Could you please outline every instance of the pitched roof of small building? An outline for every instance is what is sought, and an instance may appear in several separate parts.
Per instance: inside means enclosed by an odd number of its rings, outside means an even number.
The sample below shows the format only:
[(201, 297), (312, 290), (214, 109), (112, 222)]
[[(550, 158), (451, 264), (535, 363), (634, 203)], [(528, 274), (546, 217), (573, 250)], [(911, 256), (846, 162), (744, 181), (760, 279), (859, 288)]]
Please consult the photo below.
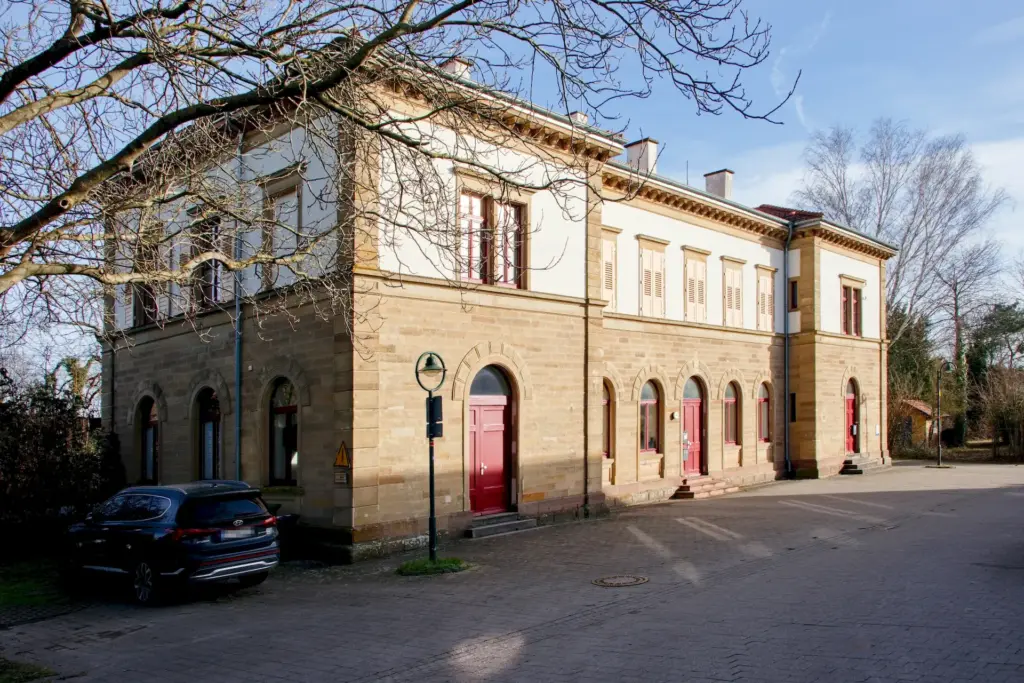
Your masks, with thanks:
[[(902, 403), (924, 414), (927, 418), (931, 418), (933, 415), (933, 411), (931, 406), (923, 401), (916, 399), (904, 399)], [(943, 414), (942, 418), (948, 418), (950, 414)]]

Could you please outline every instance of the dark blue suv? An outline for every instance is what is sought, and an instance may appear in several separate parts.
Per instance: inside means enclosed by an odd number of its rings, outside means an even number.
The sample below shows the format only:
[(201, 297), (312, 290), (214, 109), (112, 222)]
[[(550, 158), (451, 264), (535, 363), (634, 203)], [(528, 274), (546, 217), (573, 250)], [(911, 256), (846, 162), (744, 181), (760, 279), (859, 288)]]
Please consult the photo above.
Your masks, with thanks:
[(260, 490), (238, 481), (203, 481), (178, 485), (129, 487), (101, 504), (82, 522), (69, 528), (69, 567), (74, 571), (125, 575), (131, 578), (134, 598), (138, 603), (149, 604), (188, 584), (237, 579), (244, 587), (262, 583), (279, 561), (276, 520), (261, 500)]

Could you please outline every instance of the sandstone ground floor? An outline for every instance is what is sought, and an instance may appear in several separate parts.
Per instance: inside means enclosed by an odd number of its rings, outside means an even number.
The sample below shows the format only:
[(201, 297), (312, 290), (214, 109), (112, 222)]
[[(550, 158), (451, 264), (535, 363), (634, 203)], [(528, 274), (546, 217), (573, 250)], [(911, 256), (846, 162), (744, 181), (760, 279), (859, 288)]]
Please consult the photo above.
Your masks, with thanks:
[[(1024, 490), (1021, 467), (965, 464), (945, 471), (900, 463), (878, 475), (780, 483), (724, 499), (624, 509), (599, 521), (563, 525), (480, 541), (449, 542), (442, 550), (474, 563), (472, 571), (430, 579), (402, 579), (391, 572), (408, 555), (346, 567), (319, 569), (285, 568), (259, 589), (145, 611), (109, 598), (57, 619), (14, 626), (0, 632), (0, 656), (44, 664), (81, 683), (247, 681), (454, 681), (645, 681), (799, 683), (912, 680), (927, 683), (958, 681), (1019, 681), (1024, 675), (1019, 633), (1024, 629), (1024, 585), (1020, 581), (1019, 506)], [(601, 588), (593, 580), (623, 574), (648, 580), (628, 588)]]

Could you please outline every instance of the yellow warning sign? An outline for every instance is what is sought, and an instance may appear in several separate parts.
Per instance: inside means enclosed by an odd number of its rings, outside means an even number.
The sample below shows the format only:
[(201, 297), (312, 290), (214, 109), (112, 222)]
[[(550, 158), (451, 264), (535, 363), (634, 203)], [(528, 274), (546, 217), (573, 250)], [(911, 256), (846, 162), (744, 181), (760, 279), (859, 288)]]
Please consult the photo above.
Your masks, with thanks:
[(339, 467), (351, 467), (351, 462), (347, 447), (344, 441), (343, 441), (337, 453), (334, 466)]

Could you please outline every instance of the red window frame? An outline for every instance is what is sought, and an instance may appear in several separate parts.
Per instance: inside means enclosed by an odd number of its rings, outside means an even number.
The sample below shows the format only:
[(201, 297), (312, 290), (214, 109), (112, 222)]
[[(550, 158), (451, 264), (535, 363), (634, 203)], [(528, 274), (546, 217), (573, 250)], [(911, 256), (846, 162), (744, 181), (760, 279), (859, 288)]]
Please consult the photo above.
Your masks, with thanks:
[(855, 288), (852, 291), (852, 313), (851, 317), (852, 321), (853, 334), (858, 337), (862, 335), (862, 327), (861, 323), (862, 311), (862, 290)]
[[(464, 231), (465, 264), (462, 279), (466, 281), (520, 289), (524, 287), (525, 255), (525, 241), (523, 228), (525, 208), (522, 204), (498, 202), (492, 198), (470, 191), (461, 191), (459, 199), (459, 228)], [(463, 197), (479, 200), (480, 213), (467, 213), (462, 210)], [(511, 218), (512, 230), (499, 219), (499, 212)]]
[(769, 442), (771, 437), (770, 434), (770, 393), (769, 396), (763, 397), (759, 396), (757, 400), (758, 410), (758, 439), (762, 442)]
[(659, 452), (660, 438), (660, 392), (656, 386), (652, 385), (655, 392), (655, 397), (651, 399), (641, 399), (640, 406), (639, 440), (640, 452)]
[(731, 385), (734, 394), (731, 398), (727, 396), (724, 401), (725, 439), (725, 443), (729, 445), (734, 445), (738, 443), (738, 412), (737, 401), (738, 391), (732, 383)]
[(862, 336), (862, 289), (846, 285), (841, 285), (841, 310), (842, 334), (853, 336)]

